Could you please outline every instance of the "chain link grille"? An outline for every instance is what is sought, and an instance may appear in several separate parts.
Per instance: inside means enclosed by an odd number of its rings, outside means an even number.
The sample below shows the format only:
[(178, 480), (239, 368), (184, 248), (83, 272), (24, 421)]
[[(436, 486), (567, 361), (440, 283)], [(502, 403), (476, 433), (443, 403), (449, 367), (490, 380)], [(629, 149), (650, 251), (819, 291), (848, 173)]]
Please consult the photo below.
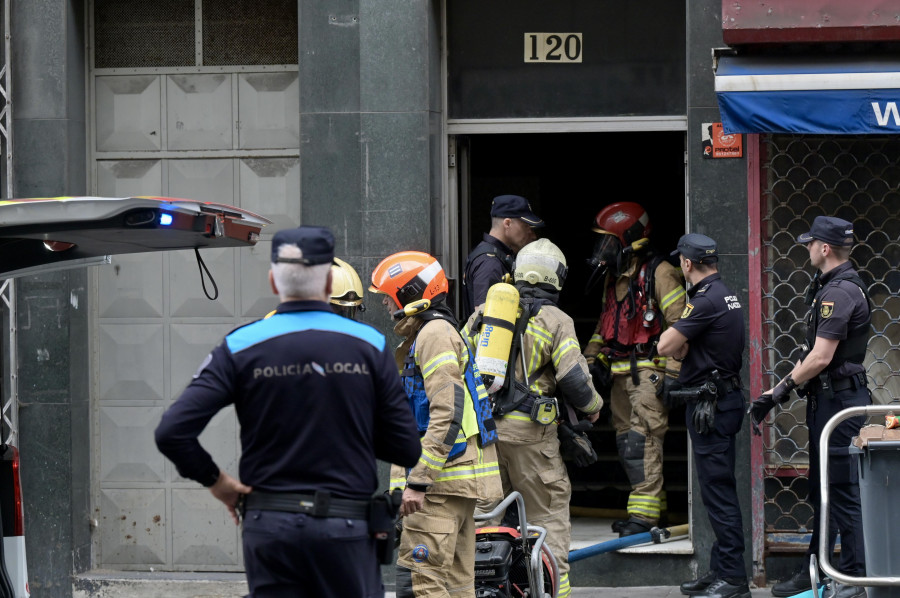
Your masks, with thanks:
[(195, 0), (94, 0), (94, 18), (95, 68), (177, 67), (195, 65)]
[(298, 6), (296, 0), (203, 0), (203, 61), (205, 66), (243, 65), (298, 64)]
[[(900, 259), (900, 139), (886, 136), (849, 137), (772, 135), (764, 138), (762, 243), (763, 251), (762, 311), (763, 319), (762, 342), (767, 384), (786, 376), (800, 356), (807, 309), (803, 297), (814, 273), (805, 246), (796, 243), (796, 236), (807, 231), (816, 215), (832, 215), (853, 222), (857, 244), (850, 255), (873, 300), (872, 329), (865, 364), (874, 403), (886, 403), (900, 396), (900, 354), (895, 350), (900, 342), (900, 272), (895, 267)], [(795, 398), (786, 408), (778, 410), (764, 437), (765, 473), (765, 521), (767, 534), (809, 532), (813, 526), (813, 511), (807, 501), (809, 452), (805, 415), (806, 399)], [(767, 548), (773, 549), (770, 535)]]

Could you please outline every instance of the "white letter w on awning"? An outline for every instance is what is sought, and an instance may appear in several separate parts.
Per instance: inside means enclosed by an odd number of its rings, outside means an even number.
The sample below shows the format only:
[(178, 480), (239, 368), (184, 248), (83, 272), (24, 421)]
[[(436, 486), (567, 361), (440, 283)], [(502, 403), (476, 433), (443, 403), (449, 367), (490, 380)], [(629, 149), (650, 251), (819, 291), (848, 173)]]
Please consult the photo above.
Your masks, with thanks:
[(879, 126), (888, 126), (890, 116), (893, 115), (894, 124), (900, 127), (900, 114), (897, 107), (896, 102), (887, 102), (885, 105), (885, 109), (883, 113), (878, 102), (872, 102), (872, 107)]

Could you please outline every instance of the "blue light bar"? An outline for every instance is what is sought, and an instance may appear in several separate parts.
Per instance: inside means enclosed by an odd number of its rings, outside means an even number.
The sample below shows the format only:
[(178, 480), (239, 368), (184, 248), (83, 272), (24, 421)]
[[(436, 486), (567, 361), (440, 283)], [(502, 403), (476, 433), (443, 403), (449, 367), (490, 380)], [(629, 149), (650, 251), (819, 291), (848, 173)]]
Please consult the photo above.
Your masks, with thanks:
[(170, 214), (164, 212), (160, 214), (159, 221), (160, 226), (168, 226), (172, 224), (173, 220), (173, 216)]

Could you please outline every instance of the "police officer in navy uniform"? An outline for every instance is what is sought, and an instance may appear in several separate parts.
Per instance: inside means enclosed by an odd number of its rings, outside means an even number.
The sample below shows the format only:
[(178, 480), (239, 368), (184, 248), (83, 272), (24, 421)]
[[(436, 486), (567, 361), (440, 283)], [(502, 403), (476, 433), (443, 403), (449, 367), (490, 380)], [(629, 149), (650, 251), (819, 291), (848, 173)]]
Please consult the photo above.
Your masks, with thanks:
[(544, 227), (544, 222), (534, 214), (528, 201), (523, 197), (515, 195), (502, 195), (493, 198), (491, 210), (491, 229), (468, 256), (463, 276), (464, 294), (464, 313), (462, 318), (463, 322), (474, 312), (475, 308), (485, 302), (488, 289), (494, 284), (501, 281), (505, 274), (512, 275), (514, 258), (520, 249), (537, 238), (534, 229)]
[[(236, 525), (242, 510), (244, 562), (252, 597), (347, 596), (383, 596), (384, 592), (368, 517), (377, 485), (376, 458), (410, 467), (416, 464), (421, 451), (419, 437), (391, 351), (383, 335), (371, 327), (334, 314), (328, 302), (332, 289), (334, 238), (326, 227), (303, 226), (274, 234), (269, 282), (281, 301), (274, 315), (234, 330), (208, 356), (185, 391), (162, 417), (155, 436), (160, 451), (174, 463), (180, 475), (203, 483), (227, 508)], [(221, 470), (197, 439), (216, 412), (233, 404), (240, 424), (242, 450), (238, 480)]]
[[(809, 499), (814, 508), (813, 531), (807, 555), (818, 553), (819, 544), (820, 490), (819, 444), (822, 430), (830, 418), (843, 409), (871, 404), (863, 362), (870, 333), (871, 309), (866, 288), (849, 259), (853, 241), (853, 223), (834, 217), (817, 216), (809, 232), (798, 236), (797, 241), (807, 246), (811, 263), (818, 271), (807, 296), (810, 305), (804, 353), (791, 372), (776, 385), (753, 402), (750, 409), (755, 429), (775, 404), (785, 404), (790, 398), (791, 390), (806, 383), (801, 392), (807, 399), (806, 421), (809, 429)], [(864, 422), (864, 415), (842, 421), (829, 437), (829, 493), (830, 501), (829, 550), (833, 552), (837, 533), (841, 538), (841, 552), (838, 570), (850, 576), (866, 576), (857, 461), (849, 455), (848, 447)], [(811, 589), (808, 567), (804, 566), (794, 577), (773, 587), (772, 595), (789, 596)], [(851, 598), (865, 595), (865, 587), (847, 586), (834, 582), (828, 593), (839, 598)]]
[(702, 498), (716, 539), (712, 546), (709, 572), (697, 579), (682, 583), (681, 594), (717, 598), (750, 598), (744, 555), (744, 533), (735, 480), (735, 437), (741, 428), (744, 412), (744, 398), (741, 390), (740, 375), (745, 339), (743, 312), (738, 298), (722, 281), (717, 269), (718, 253), (715, 241), (704, 235), (694, 233), (682, 236), (673, 255), (678, 255), (686, 280), (692, 285), (682, 317), (663, 332), (658, 345), (659, 354), (683, 360), (677, 383), (685, 393), (697, 391), (687, 400), (686, 423), (690, 434)]

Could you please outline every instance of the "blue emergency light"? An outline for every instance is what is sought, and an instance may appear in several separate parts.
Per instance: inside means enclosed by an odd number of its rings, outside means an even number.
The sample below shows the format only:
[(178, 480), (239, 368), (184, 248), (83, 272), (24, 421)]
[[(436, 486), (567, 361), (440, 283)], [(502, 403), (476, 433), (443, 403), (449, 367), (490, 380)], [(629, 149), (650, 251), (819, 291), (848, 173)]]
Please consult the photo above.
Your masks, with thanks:
[(159, 219), (159, 224), (162, 226), (168, 226), (172, 224), (173, 218), (172, 214), (161, 212)]

